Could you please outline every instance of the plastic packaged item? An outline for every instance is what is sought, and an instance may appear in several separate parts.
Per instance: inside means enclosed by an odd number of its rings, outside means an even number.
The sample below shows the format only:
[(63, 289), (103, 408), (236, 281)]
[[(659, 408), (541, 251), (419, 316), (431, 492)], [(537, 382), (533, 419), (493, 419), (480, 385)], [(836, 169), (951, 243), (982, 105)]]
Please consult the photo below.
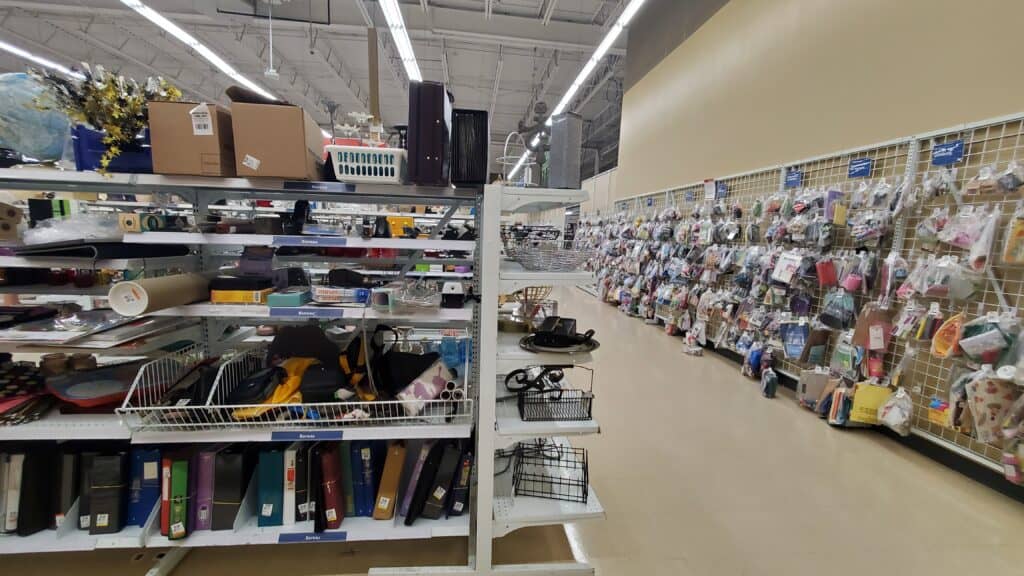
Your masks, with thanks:
[(965, 187), (964, 194), (971, 195), (993, 193), (998, 190), (997, 169), (994, 164), (989, 166), (984, 166), (980, 168), (978, 174), (969, 180)]
[(977, 239), (970, 247), (968, 258), (968, 264), (971, 269), (979, 272), (984, 271), (988, 264), (989, 257), (994, 239), (995, 235), (996, 227), (1000, 219), (1000, 210), (997, 204), (985, 220), (980, 233)]
[(932, 355), (936, 357), (945, 359), (959, 354), (959, 344), (961, 333), (964, 323), (964, 313), (958, 313), (945, 320), (932, 337), (931, 350)]
[(1002, 315), (986, 315), (970, 321), (963, 325), (959, 345), (965, 356), (974, 362), (998, 366), (1006, 360), (1007, 353), (1015, 346), (1019, 333), (1019, 324), (1016, 317)]
[(949, 220), (948, 208), (944, 206), (938, 208), (934, 208), (931, 214), (920, 222), (915, 229), (918, 245), (923, 250), (931, 252), (936, 250), (939, 240), (939, 235), (947, 225)]
[(998, 378), (990, 366), (984, 365), (966, 386), (969, 406), (973, 417), (975, 433), (978, 440), (999, 447), (1003, 445), (1004, 439), (1002, 425), (1006, 414), (1013, 404), (1018, 394), (1014, 384)]
[(1024, 168), (1015, 161), (1011, 161), (1004, 172), (998, 178), (998, 192), (1005, 194), (1014, 193), (1018, 191), (1024, 184)]
[(902, 309), (893, 327), (893, 336), (899, 339), (905, 339), (910, 337), (915, 334), (920, 324), (922, 317), (927, 313), (927, 308), (920, 305), (915, 300), (910, 300)]
[(1008, 223), (1003, 244), (1001, 259), (1004, 264), (1008, 264), (1017, 265), (1024, 264), (1024, 203), (1018, 202), (1013, 214)]
[(879, 423), (891, 429), (901, 436), (910, 436), (911, 418), (913, 411), (913, 403), (909, 393), (900, 386), (881, 406), (878, 410), (877, 417)]
[(939, 240), (948, 244), (965, 249), (970, 249), (979, 239), (982, 234), (987, 223), (988, 216), (984, 207), (978, 207), (971, 205), (963, 205), (938, 235)]

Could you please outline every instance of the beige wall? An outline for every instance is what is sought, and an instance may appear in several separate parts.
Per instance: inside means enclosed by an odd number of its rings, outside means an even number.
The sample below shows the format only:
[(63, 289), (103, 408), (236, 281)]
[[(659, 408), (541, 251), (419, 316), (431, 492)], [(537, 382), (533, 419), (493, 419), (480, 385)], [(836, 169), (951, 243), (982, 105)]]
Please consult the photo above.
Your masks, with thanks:
[(581, 215), (605, 214), (611, 211), (617, 183), (617, 169), (611, 169), (583, 181), (581, 185), (582, 189), (588, 192), (590, 200), (581, 204)]
[(618, 178), (613, 199), (666, 189), (712, 177), (723, 176), (968, 122), (1024, 111), (1024, 78), (1020, 66), (1024, 34), (1024, 0), (732, 0), (624, 95)]

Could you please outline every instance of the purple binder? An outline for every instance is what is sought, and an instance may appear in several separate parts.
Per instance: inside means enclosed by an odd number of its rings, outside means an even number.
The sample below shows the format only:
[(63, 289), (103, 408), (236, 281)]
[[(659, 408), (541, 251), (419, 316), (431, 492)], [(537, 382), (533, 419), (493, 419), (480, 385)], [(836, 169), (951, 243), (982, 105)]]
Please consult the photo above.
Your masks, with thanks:
[(431, 441), (425, 441), (421, 447), (420, 452), (414, 465), (413, 469), (406, 487), (399, 511), (400, 516), (406, 516), (411, 505), (415, 488), (419, 480), (426, 459), (430, 452), (433, 442)]
[(215, 463), (217, 450), (205, 450), (199, 453), (197, 459), (194, 515), (192, 519), (194, 530), (212, 530), (212, 519)]

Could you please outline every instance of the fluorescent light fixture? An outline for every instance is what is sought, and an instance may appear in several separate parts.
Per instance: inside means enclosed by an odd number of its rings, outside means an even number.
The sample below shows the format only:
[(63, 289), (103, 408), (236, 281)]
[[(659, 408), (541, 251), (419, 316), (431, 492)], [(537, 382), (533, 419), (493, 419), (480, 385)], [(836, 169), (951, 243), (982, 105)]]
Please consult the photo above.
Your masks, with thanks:
[(200, 55), (223, 73), (231, 78), (236, 82), (264, 97), (273, 100), (278, 100), (275, 96), (240, 73), (218, 55), (176, 24), (159, 13), (138, 0), (120, 0), (123, 4), (135, 11), (180, 41)]
[[(546, 126), (552, 126), (553, 117), (566, 111), (576, 95), (589, 77), (596, 69), (598, 64), (621, 34), (624, 29), (635, 15), (645, 0), (630, 0), (615, 23), (597, 47), (578, 75), (545, 122)], [(526, 150), (509, 175), (510, 179), (514, 177), (528, 158), (529, 150)], [(540, 141), (539, 136), (531, 142), (530, 147), (535, 147)]]
[(422, 77), (404, 21), (399, 5), (397, 0), (379, 0), (379, 4), (387, 22), (408, 77), (411, 82), (422, 82)]
[(81, 80), (85, 78), (83, 74), (72, 70), (60, 64), (43, 57), (37, 55), (3, 41), (0, 41), (0, 49), (44, 67), (55, 70), (63, 74), (76, 79)]

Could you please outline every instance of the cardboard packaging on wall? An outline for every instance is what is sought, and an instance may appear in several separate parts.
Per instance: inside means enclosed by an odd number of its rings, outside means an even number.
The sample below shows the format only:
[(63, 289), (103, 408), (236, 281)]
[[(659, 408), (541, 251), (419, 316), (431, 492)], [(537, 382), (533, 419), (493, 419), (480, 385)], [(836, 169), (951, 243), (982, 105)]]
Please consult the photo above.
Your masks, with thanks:
[(154, 174), (169, 174), (232, 177), (236, 175), (232, 115), (227, 109), (215, 104), (200, 104), (192, 102), (151, 102), (148, 106), (151, 144)]
[(321, 176), (323, 149), (323, 138), (320, 128), (302, 108), (293, 105), (259, 104), (236, 102), (231, 105), (235, 150), (235, 168), (239, 177), (271, 177), (302, 180), (319, 180)]

